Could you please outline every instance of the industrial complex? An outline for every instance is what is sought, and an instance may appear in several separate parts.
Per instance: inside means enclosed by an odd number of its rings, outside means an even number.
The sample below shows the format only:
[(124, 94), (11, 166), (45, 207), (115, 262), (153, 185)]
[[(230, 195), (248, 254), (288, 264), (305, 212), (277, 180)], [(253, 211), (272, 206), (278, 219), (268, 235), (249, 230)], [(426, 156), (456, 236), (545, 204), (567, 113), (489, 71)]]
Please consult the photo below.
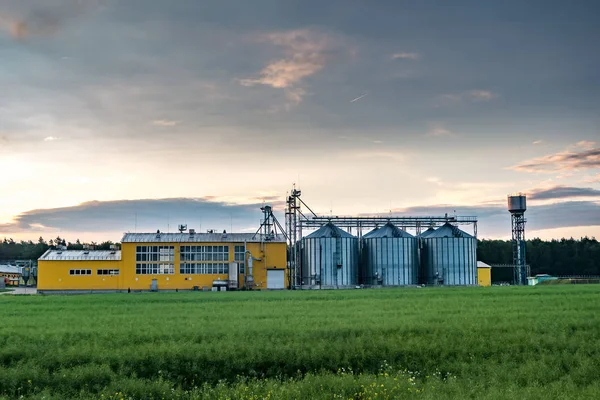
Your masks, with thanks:
[[(181, 225), (178, 233), (125, 233), (119, 246), (109, 250), (69, 250), (60, 246), (43, 254), (38, 261), (37, 280), (38, 292), (140, 291), (310, 289), (331, 289), (426, 285), (431, 286), (491, 286), (490, 266), (477, 261), (477, 218), (452, 216), (432, 217), (319, 217), (301, 200), (301, 192), (295, 189), (287, 199), (285, 229), (277, 220), (270, 205), (262, 207), (263, 221), (256, 233), (198, 232)], [(525, 198), (509, 198), (509, 209), (513, 214), (517, 209), (520, 220), (518, 241), (515, 245), (515, 264), (524, 265), (524, 254), (522, 250)], [(471, 225), (473, 234), (460, 229), (459, 225)], [(524, 270), (519, 268), (517, 273), (520, 279)]]
[(286, 242), (283, 236), (268, 236), (240, 233), (197, 233), (191, 230), (189, 232), (173, 233), (126, 233), (122, 239), (120, 250), (115, 249), (108, 251), (93, 250), (73, 251), (62, 249), (48, 250), (38, 261), (38, 292), (60, 291), (79, 291), (198, 290), (215, 287), (226, 290), (243, 289), (284, 289), (286, 280)]

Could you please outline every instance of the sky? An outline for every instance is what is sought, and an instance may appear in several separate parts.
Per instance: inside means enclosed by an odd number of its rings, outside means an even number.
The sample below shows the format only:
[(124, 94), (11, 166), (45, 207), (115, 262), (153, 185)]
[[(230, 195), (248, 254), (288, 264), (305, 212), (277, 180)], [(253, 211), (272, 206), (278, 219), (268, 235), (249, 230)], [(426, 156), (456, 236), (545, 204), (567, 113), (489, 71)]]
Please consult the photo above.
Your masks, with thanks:
[(0, 0), (0, 238), (30, 239), (60, 237), (90, 241), (119, 240), (124, 232), (174, 231), (180, 222), (197, 229), (257, 230), (263, 203), (273, 204), (283, 222), (284, 200), (294, 184), (303, 191), (303, 199), (320, 215), (463, 215), (479, 217), (478, 235), (483, 238), (510, 238), (510, 216), (506, 210), (506, 194), (520, 192), (528, 194), (528, 237), (554, 238), (600, 236), (600, 58), (598, 50), (600, 5), (597, 1), (511, 0), (502, 1), (308, 0)]

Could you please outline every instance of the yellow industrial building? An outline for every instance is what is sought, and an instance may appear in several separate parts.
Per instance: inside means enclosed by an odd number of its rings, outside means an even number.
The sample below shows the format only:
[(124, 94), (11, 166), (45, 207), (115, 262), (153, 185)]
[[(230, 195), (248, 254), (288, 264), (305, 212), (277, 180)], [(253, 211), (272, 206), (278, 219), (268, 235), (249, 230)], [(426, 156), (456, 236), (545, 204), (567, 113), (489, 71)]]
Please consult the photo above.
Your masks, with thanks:
[(182, 233), (128, 233), (121, 239), (121, 250), (48, 250), (38, 261), (38, 292), (83, 291), (205, 290), (225, 286), (229, 289), (285, 289), (288, 282), (287, 259), (287, 245), (283, 236), (246, 233), (197, 233), (192, 230)]

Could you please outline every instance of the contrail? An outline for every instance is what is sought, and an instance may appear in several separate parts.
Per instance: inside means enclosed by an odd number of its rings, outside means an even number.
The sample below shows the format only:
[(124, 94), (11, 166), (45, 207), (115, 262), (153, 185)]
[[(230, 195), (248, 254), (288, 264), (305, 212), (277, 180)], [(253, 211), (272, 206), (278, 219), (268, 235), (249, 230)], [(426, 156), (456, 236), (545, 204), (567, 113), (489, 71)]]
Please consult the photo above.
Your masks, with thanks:
[(366, 93), (350, 101), (350, 103), (356, 102), (357, 101), (361, 99), (366, 96), (368, 95)]

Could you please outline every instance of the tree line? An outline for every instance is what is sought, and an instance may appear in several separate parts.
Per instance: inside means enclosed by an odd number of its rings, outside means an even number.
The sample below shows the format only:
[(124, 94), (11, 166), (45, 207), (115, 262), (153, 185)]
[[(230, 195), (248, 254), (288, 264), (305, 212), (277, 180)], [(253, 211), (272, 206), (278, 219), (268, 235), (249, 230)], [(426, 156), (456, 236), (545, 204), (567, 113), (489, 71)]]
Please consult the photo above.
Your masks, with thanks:
[[(552, 275), (600, 275), (600, 243), (594, 238), (586, 237), (578, 240), (568, 239), (545, 241), (539, 239), (527, 240), (527, 262), (531, 267), (531, 275), (546, 273)], [(86, 244), (91, 248), (99, 250), (109, 250), (114, 243), (110, 241), (82, 243), (78, 239), (74, 242), (69, 242), (60, 237), (47, 241), (40, 237), (37, 242), (29, 241), (23, 241), (17, 242), (12, 239), (4, 239), (0, 244), (0, 260), (37, 260), (48, 248), (56, 248), (57, 245), (66, 246), (68, 250), (82, 250)], [(489, 264), (512, 264), (512, 241), (494, 240), (478, 240), (477, 259)]]
[(74, 242), (69, 242), (59, 236), (54, 239), (47, 241), (41, 236), (37, 242), (30, 241), (22, 241), (18, 242), (12, 239), (5, 238), (0, 244), (0, 261), (5, 260), (36, 260), (44, 254), (50, 248), (55, 249), (59, 246), (64, 246), (69, 250), (82, 250), (87, 247), (91, 249), (102, 250), (109, 250), (114, 243), (111, 241), (107, 241), (99, 243), (94, 242), (86, 243), (81, 243), (79, 239)]
[[(555, 276), (578, 275), (600, 275), (600, 243), (594, 238), (585, 237), (581, 239), (565, 239), (546, 241), (537, 238), (526, 242), (526, 259), (531, 269), (531, 275), (546, 273)], [(477, 250), (478, 260), (490, 264), (512, 264), (512, 242), (499, 240), (479, 240)]]

